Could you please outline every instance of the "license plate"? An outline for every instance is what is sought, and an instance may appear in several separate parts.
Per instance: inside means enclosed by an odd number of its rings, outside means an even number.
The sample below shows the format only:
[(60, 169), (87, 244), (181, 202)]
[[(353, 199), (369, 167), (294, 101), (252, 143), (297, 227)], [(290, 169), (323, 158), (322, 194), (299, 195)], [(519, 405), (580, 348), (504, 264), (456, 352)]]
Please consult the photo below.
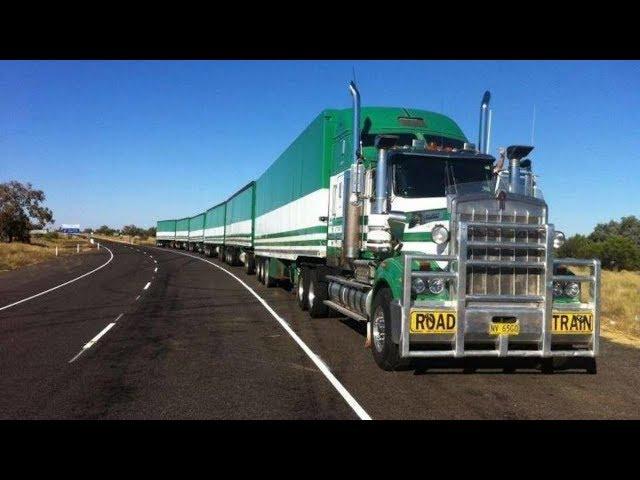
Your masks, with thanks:
[(552, 334), (589, 334), (593, 332), (594, 325), (593, 314), (592, 312), (553, 312), (552, 319)]
[(520, 326), (517, 321), (510, 323), (490, 323), (489, 335), (518, 335), (520, 332)]
[(411, 312), (410, 323), (410, 333), (421, 334), (448, 334), (455, 333), (457, 324), (456, 313), (451, 311), (433, 311), (415, 310)]

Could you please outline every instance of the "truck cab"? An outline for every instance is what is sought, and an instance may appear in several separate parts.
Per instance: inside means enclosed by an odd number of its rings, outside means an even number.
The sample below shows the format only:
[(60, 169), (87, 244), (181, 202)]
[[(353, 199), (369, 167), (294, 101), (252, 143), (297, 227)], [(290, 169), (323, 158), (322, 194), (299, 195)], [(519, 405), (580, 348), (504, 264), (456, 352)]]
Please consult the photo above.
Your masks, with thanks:
[[(359, 130), (359, 95), (354, 101), (353, 132), (361, 132), (362, 139), (353, 138), (353, 164), (344, 174), (342, 248), (334, 264), (342, 266), (343, 275), (329, 275), (327, 305), (347, 315), (368, 322), (368, 343), (379, 366), (390, 371), (416, 358), (527, 357), (539, 359), (543, 370), (553, 370), (553, 358), (580, 358), (589, 372), (595, 372), (595, 358), (598, 354), (600, 265), (597, 260), (556, 259), (553, 251), (564, 242), (564, 235), (548, 222), (548, 208), (527, 157), (534, 147), (515, 145), (502, 150), (498, 163), (488, 152), (485, 97), (481, 112), (481, 150), (469, 143), (455, 123), (438, 118), (447, 127), (437, 135), (427, 130), (431, 113), (404, 110), (403, 120), (412, 124), (412, 129), (378, 128), (372, 139), (366, 128)], [(567, 267), (586, 268), (587, 274), (573, 275)]]

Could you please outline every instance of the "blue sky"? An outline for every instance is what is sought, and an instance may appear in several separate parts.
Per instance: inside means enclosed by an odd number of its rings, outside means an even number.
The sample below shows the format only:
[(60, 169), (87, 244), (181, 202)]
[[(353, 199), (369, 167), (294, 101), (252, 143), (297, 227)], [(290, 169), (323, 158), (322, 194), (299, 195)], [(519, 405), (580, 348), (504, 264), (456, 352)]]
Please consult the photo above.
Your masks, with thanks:
[(530, 142), (534, 104), (536, 112), (533, 164), (549, 206), (551, 221), (568, 234), (589, 232), (596, 223), (631, 214), (640, 215), (640, 62), (604, 61), (198, 61), (66, 61), (26, 62), (0, 61), (0, 181), (27, 181), (44, 190), (57, 224), (78, 222), (84, 227), (136, 225), (152, 226), (158, 218), (172, 218), (195, 214), (219, 202), (262, 172), (324, 107), (345, 108), (351, 105), (346, 85), (355, 70), (364, 105), (416, 107), (441, 112), (452, 117), (473, 142), (477, 142), (478, 107), (484, 89), (491, 89), (493, 116), (491, 151), (495, 156), (498, 146)]

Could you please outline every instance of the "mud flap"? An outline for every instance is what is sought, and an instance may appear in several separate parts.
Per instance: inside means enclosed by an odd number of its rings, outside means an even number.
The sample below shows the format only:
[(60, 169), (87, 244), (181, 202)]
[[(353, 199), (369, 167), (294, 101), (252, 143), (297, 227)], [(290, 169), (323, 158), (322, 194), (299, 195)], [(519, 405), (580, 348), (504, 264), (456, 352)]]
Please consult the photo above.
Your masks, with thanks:
[(395, 299), (390, 302), (391, 327), (392, 339), (393, 343), (398, 344), (400, 343), (401, 326), (402, 316), (402, 308), (400, 300)]

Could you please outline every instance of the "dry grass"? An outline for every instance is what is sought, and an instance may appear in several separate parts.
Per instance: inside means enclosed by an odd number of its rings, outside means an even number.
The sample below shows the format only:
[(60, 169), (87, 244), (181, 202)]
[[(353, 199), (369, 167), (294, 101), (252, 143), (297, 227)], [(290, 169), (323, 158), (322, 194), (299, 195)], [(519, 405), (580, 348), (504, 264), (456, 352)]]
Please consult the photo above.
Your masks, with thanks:
[(5, 243), (0, 241), (0, 272), (10, 271), (18, 268), (55, 258), (56, 254), (56, 246), (58, 246), (58, 256), (74, 254), (79, 243), (81, 252), (87, 251), (91, 248), (87, 241), (81, 238), (69, 238), (63, 237), (57, 238), (33, 237), (31, 244), (17, 242)]
[(149, 237), (145, 239), (141, 239), (138, 237), (133, 237), (125, 235), (117, 236), (110, 236), (93, 234), (93, 238), (97, 239), (108, 240), (122, 243), (140, 245), (148, 245), (155, 246), (156, 242), (155, 237)]
[(603, 335), (625, 342), (634, 341), (636, 345), (640, 346), (640, 272), (630, 272), (624, 271), (620, 272), (602, 271), (602, 278), (601, 297), (602, 325)]
[[(602, 270), (601, 297), (601, 332), (603, 336), (622, 344), (640, 347), (640, 272), (628, 271), (615, 272)], [(577, 274), (589, 274), (589, 269), (571, 268)]]

